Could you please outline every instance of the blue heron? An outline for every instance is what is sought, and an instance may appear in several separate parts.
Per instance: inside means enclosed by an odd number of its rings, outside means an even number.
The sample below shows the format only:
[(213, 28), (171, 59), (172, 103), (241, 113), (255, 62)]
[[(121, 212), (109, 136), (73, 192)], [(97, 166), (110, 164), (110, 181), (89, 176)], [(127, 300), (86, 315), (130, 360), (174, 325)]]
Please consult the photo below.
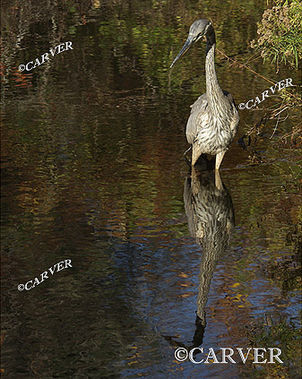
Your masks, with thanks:
[(191, 113), (186, 126), (186, 138), (192, 149), (192, 166), (194, 166), (201, 154), (216, 155), (215, 169), (218, 170), (223, 159), (224, 155), (231, 143), (236, 133), (239, 120), (239, 116), (231, 94), (222, 90), (219, 85), (215, 69), (215, 63), (214, 58), (216, 41), (214, 29), (210, 21), (206, 19), (201, 19), (194, 22), (190, 28), (188, 37), (182, 48), (170, 66), (171, 69), (176, 62), (189, 48), (194, 43), (205, 35), (207, 41), (206, 50), (205, 70), (206, 74), (206, 93), (200, 96), (191, 107)]

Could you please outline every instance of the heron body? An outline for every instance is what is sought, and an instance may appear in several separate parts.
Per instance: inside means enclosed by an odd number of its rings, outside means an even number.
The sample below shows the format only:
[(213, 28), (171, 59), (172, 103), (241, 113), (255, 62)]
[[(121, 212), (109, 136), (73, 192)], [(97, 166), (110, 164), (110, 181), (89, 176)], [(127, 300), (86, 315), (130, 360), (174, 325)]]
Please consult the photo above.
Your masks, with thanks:
[(207, 41), (205, 67), (206, 77), (206, 93), (200, 96), (191, 107), (191, 113), (186, 126), (186, 135), (188, 143), (192, 145), (192, 166), (194, 166), (201, 154), (205, 154), (216, 155), (216, 161), (215, 168), (218, 170), (224, 155), (233, 140), (236, 133), (239, 120), (239, 115), (232, 97), (228, 92), (222, 90), (218, 81), (215, 69), (215, 48), (216, 42), (214, 29), (210, 21), (204, 19), (196, 21), (191, 25), (188, 38), (180, 52), (174, 60), (171, 66), (183, 55), (194, 42), (198, 41), (201, 37), (206, 36)]

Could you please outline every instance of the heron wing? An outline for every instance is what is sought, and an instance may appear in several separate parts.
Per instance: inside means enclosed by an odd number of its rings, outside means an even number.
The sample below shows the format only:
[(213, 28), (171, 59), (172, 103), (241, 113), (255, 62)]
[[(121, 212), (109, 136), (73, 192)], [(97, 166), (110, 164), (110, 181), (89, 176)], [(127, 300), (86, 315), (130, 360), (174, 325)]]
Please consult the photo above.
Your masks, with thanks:
[[(186, 135), (188, 143), (193, 144), (200, 130), (211, 125), (212, 119), (211, 111), (208, 102), (206, 94), (202, 94), (191, 106), (191, 113), (188, 120), (186, 127)], [(236, 130), (239, 120), (239, 116), (236, 107), (235, 103), (231, 94), (224, 90), (225, 99), (230, 108), (229, 109), (231, 116), (231, 122), (230, 126), (231, 130)], [(195, 149), (197, 155), (197, 151), (200, 146)]]
[(224, 92), (224, 93), (228, 100), (230, 104), (230, 106), (232, 110), (232, 119), (230, 125), (231, 130), (237, 130), (237, 128), (239, 121), (239, 115), (237, 109), (237, 107), (232, 95), (229, 92), (225, 91)]
[(227, 91), (223, 90), (224, 95), (226, 96), (230, 104), (232, 105), (232, 104), (236, 106), (233, 98), (232, 94)]
[(208, 104), (206, 94), (202, 94), (191, 106), (191, 113), (188, 120), (186, 127), (186, 135), (188, 143), (193, 144), (193, 140), (194, 141), (201, 126), (201, 119), (207, 115), (207, 110)]

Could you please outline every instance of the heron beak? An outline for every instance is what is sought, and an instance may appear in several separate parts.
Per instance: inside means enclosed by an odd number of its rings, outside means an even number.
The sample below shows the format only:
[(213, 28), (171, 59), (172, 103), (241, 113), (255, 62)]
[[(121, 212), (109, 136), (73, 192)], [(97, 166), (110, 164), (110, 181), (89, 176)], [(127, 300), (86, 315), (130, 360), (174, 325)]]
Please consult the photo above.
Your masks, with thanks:
[(174, 60), (170, 66), (170, 69), (174, 66), (176, 62), (181, 56), (185, 54), (185, 53), (190, 47), (193, 42), (193, 38), (190, 36), (189, 36), (183, 46), (179, 53)]

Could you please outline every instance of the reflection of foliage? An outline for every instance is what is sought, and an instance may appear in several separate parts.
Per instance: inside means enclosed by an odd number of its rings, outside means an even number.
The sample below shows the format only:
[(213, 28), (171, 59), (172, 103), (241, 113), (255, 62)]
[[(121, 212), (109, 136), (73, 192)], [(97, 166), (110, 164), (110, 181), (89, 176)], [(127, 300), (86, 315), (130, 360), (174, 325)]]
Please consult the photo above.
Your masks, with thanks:
[[(148, 239), (155, 246), (168, 244), (171, 239), (183, 237), (187, 232), (182, 216), (182, 185), (179, 172), (179, 158), (186, 147), (182, 127), (193, 98), (204, 90), (203, 64), (204, 44), (197, 45), (171, 75), (172, 96), (169, 95), (167, 68), (183, 42), (190, 24), (196, 17), (205, 16), (211, 18), (215, 24), (218, 46), (229, 54), (236, 54), (246, 49), (247, 42), (255, 35), (255, 21), (262, 12), (257, 1), (242, 2), (238, 0), (172, 1), (108, 0), (50, 2), (45, 0), (35, 1), (12, 0), (5, 5), (3, 39), (5, 43), (2, 56), (8, 80), (6, 109), (8, 136), (4, 147), (14, 167), (18, 167), (16, 177), (8, 179), (19, 189), (8, 202), (21, 211), (19, 228), (6, 231), (10, 238), (5, 240), (9, 248), (31, 254), (32, 258), (26, 258), (27, 270), (37, 261), (34, 272), (45, 266), (49, 255), (54, 251), (58, 259), (63, 251), (85, 250), (78, 262), (87, 270), (87, 282), (91, 272), (98, 271), (98, 276), (107, 278), (108, 272), (119, 278), (120, 269), (112, 264), (113, 248), (100, 254), (114, 239), (126, 242), (133, 239), (143, 247), (151, 248)], [(287, 195), (277, 185), (263, 195), (263, 185), (255, 185), (254, 169), (241, 169), (229, 179), (235, 178), (238, 210), (243, 225), (252, 224), (246, 244), (246, 252), (236, 264), (238, 282), (246, 283), (256, 278), (257, 270), (245, 270), (257, 260), (258, 254), (255, 247), (263, 236), (274, 235), (271, 239), (266, 238), (268, 249), (276, 257), (283, 247), (286, 234), (295, 219), (278, 220), (280, 213), (285, 218), (296, 205), (298, 196), (292, 187), (296, 177), (287, 176), (292, 166), (284, 160), (282, 171), (272, 166), (268, 170), (263, 164), (263, 178), (269, 178), (272, 169), (274, 178), (286, 178)], [(104, 291), (102, 286), (93, 299), (107, 308), (99, 327), (110, 322), (109, 333), (125, 327), (120, 324), (119, 312), (128, 324), (132, 322), (131, 315), (124, 312), (124, 305), (119, 301), (119, 309), (112, 308), (109, 299), (114, 302), (123, 292), (126, 281), (121, 281), (115, 294)], [(246, 87), (257, 92), (254, 76), (245, 71), (239, 75), (235, 68), (217, 64), (218, 75), (225, 89), (231, 89), (236, 97), (247, 97)], [(60, 56), (29, 74), (18, 73), (15, 66), (37, 56), (64, 39), (77, 41), (74, 51)], [(253, 290), (246, 285), (232, 289), (231, 303), (248, 310), (247, 295)], [(91, 265), (85, 265), (90, 254), (87, 245), (83, 246), (83, 235), (92, 239), (89, 249), (98, 253), (98, 259), (91, 254)], [(96, 342), (112, 341), (105, 328)], [(125, 346), (131, 337), (122, 333), (115, 339)], [(76, 282), (69, 292), (84, 297)], [(290, 193), (292, 204), (282, 213), (282, 207)], [(84, 302), (77, 310), (84, 313), (89, 306)], [(270, 67), (261, 64), (261, 73), (265, 74)], [(117, 353), (121, 349), (119, 344), (110, 344)], [(93, 305), (88, 322), (93, 323)], [(96, 355), (96, 350), (90, 351), (93, 360)], [(60, 363), (61, 351), (55, 357)]]
[(299, 212), (299, 224), (294, 227), (294, 231), (293, 232), (288, 234), (288, 241), (294, 244), (294, 252), (299, 255), (301, 260), (302, 250), (302, 207), (300, 207)]
[[(287, 242), (293, 245), (293, 249), (294, 253), (291, 257), (283, 257), (277, 261), (268, 264), (267, 269), (270, 279), (271, 277), (275, 282), (279, 283), (284, 293), (294, 290), (301, 289), (302, 285), (301, 270), (302, 246), (302, 219), (300, 222), (292, 228), (292, 230), (288, 232), (287, 236)], [(301, 214), (301, 208), (300, 211)]]
[(284, 293), (290, 291), (297, 289), (302, 288), (301, 273), (301, 265), (300, 267), (296, 261), (295, 263), (295, 256), (291, 259), (284, 259), (280, 262), (277, 262), (273, 264), (268, 266), (267, 271), (269, 272), (269, 276), (275, 281), (280, 284)]
[(251, 47), (261, 50), (261, 56), (266, 59), (270, 59), (278, 65), (279, 61), (283, 62), (287, 62), (298, 67), (298, 61), (302, 56), (302, 31), (301, 27), (302, 23), (302, 5), (300, 0), (282, 1), (284, 0), (274, 0), (275, 6), (270, 9), (267, 9), (263, 14), (262, 20), (258, 27), (258, 33), (260, 36), (257, 41), (252, 41)]
[[(280, 358), (284, 363), (267, 364), (261, 365), (262, 370), (253, 369), (253, 378), (263, 377), (276, 378), (286, 378), (301, 377), (301, 361), (300, 359), (302, 351), (302, 328), (297, 328), (291, 323), (289, 323), (284, 320), (280, 320), (276, 321), (269, 317), (267, 317), (265, 322), (261, 325), (254, 326), (248, 332), (250, 341), (253, 347), (262, 347), (266, 348), (271, 347), (278, 347), (282, 352)], [(289, 364), (294, 362), (295, 362), (294, 366)]]
[[(244, 4), (244, 17), (240, 10), (243, 6), (240, 1), (235, 1), (236, 5), (234, 10), (234, 1), (228, 0), (224, 2), (223, 9), (219, 0), (199, 2), (165, 1), (144, 1), (130, 0), (126, 2), (119, 0), (109, 2), (104, 0), (78, 1), (64, 0), (58, 7), (52, 2), (41, 0), (38, 5), (32, 0), (25, 2), (15, 0), (4, 5), (3, 20), (3, 58), (6, 76), (13, 66), (31, 60), (49, 48), (68, 36), (83, 36), (84, 24), (87, 50), (82, 53), (87, 65), (80, 64), (94, 74), (97, 54), (102, 57), (102, 67), (108, 67), (108, 62), (104, 61), (112, 54), (119, 73), (134, 71), (144, 76), (145, 84), (154, 91), (154, 87), (161, 92), (166, 92), (168, 85), (168, 68), (174, 56), (181, 46), (192, 21), (202, 16), (212, 19), (215, 25), (219, 47), (235, 54), (246, 49), (247, 42), (254, 36), (255, 30), (254, 25), (262, 9), (252, 1)], [(173, 92), (182, 92), (182, 86), (190, 84), (199, 94), (201, 90), (200, 71), (202, 66), (200, 48), (203, 52), (205, 47), (201, 42), (198, 48), (191, 51), (188, 64), (180, 65), (171, 76), (171, 83), (174, 87)], [(39, 40), (31, 43), (29, 38), (36, 29), (39, 33)], [(33, 72), (37, 75), (46, 72), (48, 66), (44, 65)], [(230, 83), (233, 82), (227, 69), (223, 73)], [(89, 55), (87, 49), (95, 48), (93, 54)], [(57, 64), (50, 61), (51, 70)], [(232, 12), (233, 17), (228, 17), (228, 12)], [(240, 12), (241, 23), (237, 21)], [(94, 22), (96, 27), (90, 27)], [(43, 23), (48, 28), (42, 28)], [(97, 51), (96, 44), (101, 51)], [(192, 76), (192, 69), (196, 70)]]

